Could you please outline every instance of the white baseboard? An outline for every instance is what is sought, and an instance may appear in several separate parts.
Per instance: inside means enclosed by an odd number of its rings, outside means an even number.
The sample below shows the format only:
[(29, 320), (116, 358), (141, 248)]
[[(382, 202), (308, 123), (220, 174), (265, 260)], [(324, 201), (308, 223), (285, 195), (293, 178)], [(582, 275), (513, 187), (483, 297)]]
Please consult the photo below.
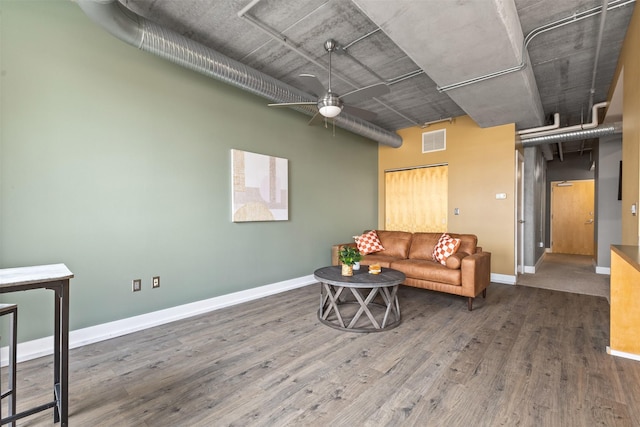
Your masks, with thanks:
[(614, 350), (607, 346), (606, 348), (606, 352), (611, 355), (625, 358), (630, 359), (637, 361), (640, 361), (640, 355), (625, 352)]
[[(539, 269), (545, 258), (547, 253), (550, 253), (546, 251), (538, 258), (538, 259), (535, 265), (535, 270)], [(534, 272), (535, 274), (535, 271)]]
[(537, 270), (538, 269), (539, 269), (545, 257), (547, 252), (546, 251), (542, 253), (542, 254), (538, 259), (535, 265), (533, 266), (524, 266), (524, 270), (523, 273), (528, 274), (535, 274)]
[[(182, 305), (85, 328), (71, 331), (68, 344), (71, 349), (113, 338), (179, 320), (202, 314), (223, 308), (316, 283), (317, 279), (310, 275), (258, 287)], [(53, 335), (17, 344), (17, 361), (21, 362), (53, 354)], [(491, 282), (512, 285), (516, 284), (516, 276), (491, 273)], [(0, 352), (0, 366), (6, 366), (8, 362), (8, 347), (1, 347)]]
[[(171, 322), (210, 312), (219, 309), (309, 285), (317, 282), (313, 275), (309, 275), (259, 287), (165, 309), (81, 329), (70, 331), (69, 348), (75, 348), (124, 335)], [(17, 363), (53, 354), (53, 336), (47, 337), (17, 344)], [(5, 367), (8, 363), (8, 347), (1, 347), (0, 352), (0, 365)]]
[(611, 274), (610, 267), (602, 267), (596, 266), (595, 271), (598, 274), (609, 275)]
[(505, 275), (501, 274), (491, 273), (491, 274), (490, 278), (491, 282), (504, 284), (515, 285), (516, 283), (516, 276), (512, 275)]

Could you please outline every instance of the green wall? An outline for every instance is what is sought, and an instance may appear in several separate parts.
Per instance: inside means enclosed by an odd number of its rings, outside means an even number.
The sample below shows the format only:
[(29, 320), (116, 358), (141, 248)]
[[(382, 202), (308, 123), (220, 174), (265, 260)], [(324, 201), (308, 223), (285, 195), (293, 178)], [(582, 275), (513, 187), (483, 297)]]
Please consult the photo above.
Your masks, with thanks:
[[(1, 70), (0, 87), (0, 268), (64, 262), (76, 275), (71, 284), (71, 326), (72, 330), (312, 274), (314, 269), (330, 263), (330, 245), (347, 240), (354, 234), (377, 225), (377, 143), (344, 131), (307, 126), (308, 117), (293, 111), (267, 108), (267, 101), (164, 61), (121, 42), (94, 25), (71, 1), (0, 1)], [(240, 149), (289, 159), (289, 221), (235, 224), (230, 221), (230, 149)], [(20, 342), (52, 335), (52, 292), (32, 291), (2, 295), (2, 301), (20, 304)], [(132, 294), (131, 279), (142, 278), (144, 290)], [(161, 275), (161, 288), (151, 290), (151, 276)]]

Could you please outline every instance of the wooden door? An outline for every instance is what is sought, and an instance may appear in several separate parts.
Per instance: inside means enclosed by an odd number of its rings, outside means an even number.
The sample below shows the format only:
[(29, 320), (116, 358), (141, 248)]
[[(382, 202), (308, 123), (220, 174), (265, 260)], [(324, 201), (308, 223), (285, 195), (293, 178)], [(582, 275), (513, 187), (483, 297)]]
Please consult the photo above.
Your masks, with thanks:
[(551, 248), (553, 253), (562, 253), (594, 256), (594, 180), (585, 180), (583, 181), (551, 182)]

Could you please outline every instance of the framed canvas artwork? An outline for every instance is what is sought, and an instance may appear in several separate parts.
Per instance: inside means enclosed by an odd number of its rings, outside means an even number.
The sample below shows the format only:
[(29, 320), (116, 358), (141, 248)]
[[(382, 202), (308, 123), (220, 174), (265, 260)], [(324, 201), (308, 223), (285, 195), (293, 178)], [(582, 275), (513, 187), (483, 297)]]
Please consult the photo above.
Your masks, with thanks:
[(281, 221), (288, 220), (288, 159), (281, 158), (239, 150), (231, 149), (232, 189), (232, 222), (261, 221)]

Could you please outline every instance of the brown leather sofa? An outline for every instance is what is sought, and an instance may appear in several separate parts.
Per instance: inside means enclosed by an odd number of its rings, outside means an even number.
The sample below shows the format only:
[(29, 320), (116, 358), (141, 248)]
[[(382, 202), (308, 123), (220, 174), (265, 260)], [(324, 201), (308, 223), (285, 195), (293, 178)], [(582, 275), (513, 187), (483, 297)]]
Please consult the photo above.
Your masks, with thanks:
[[(418, 232), (414, 233), (397, 231), (376, 230), (384, 250), (366, 255), (361, 259), (361, 265), (369, 265), (376, 264), (403, 272), (406, 276), (405, 285), (468, 297), (468, 310), (472, 311), (473, 299), (480, 294), (486, 297), (486, 288), (490, 285), (491, 252), (485, 252), (477, 244), (477, 236), (470, 234), (462, 234), (448, 233), (451, 237), (460, 239), (461, 243), (457, 251), (446, 260), (446, 266), (433, 259), (432, 252), (442, 233)], [(332, 265), (339, 265), (338, 252), (342, 246), (356, 246), (355, 242), (335, 245), (332, 248)]]

